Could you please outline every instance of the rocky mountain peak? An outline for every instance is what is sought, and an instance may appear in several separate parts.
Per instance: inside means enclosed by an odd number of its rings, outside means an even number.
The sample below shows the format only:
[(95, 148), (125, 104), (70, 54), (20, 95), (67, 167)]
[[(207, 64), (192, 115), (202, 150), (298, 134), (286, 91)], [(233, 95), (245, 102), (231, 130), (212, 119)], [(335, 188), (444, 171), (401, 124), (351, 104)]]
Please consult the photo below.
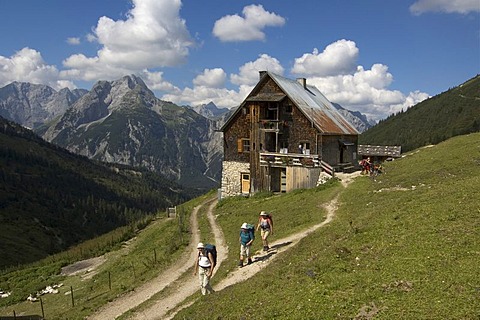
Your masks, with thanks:
[(193, 110), (199, 114), (207, 118), (212, 120), (216, 120), (220, 117), (226, 113), (228, 113), (229, 109), (222, 108), (218, 108), (212, 101), (207, 104), (203, 104), (192, 107)]

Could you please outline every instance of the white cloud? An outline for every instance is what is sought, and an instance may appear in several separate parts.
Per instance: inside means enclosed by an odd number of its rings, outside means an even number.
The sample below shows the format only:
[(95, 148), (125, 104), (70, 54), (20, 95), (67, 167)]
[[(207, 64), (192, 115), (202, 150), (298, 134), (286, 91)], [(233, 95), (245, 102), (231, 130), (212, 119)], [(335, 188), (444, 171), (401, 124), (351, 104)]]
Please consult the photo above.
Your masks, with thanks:
[(358, 66), (354, 73), (346, 75), (340, 74), (335, 76), (323, 77), (316, 77), (308, 78), (307, 82), (317, 87), (330, 101), (338, 103), (347, 109), (354, 111), (359, 111), (364, 114), (370, 119), (375, 120), (383, 119), (393, 113), (396, 113), (424, 100), (430, 96), (426, 93), (417, 91), (406, 95), (397, 90), (389, 90), (388, 87), (393, 81), (393, 76), (388, 71), (388, 67), (381, 64), (374, 64), (370, 70), (365, 70), (362, 66)]
[(205, 69), (203, 74), (199, 75), (193, 80), (193, 84), (196, 86), (202, 86), (212, 88), (221, 88), (225, 86), (226, 78), (226, 74), (224, 70), (220, 68), (216, 68), (214, 69)]
[(410, 6), (410, 12), (415, 15), (420, 15), (427, 12), (434, 12), (455, 13), (466, 14), (472, 12), (480, 12), (480, 4), (479, 0), (419, 0)]
[(296, 59), (291, 73), (312, 76), (329, 76), (339, 74), (348, 74), (355, 70), (356, 64), (358, 57), (359, 51), (356, 46), (355, 42), (343, 39), (335, 42), (327, 46), (323, 52), (319, 53), (318, 49), (315, 48), (312, 54), (305, 54), (301, 57)]
[(239, 68), (239, 74), (230, 74), (230, 82), (238, 86), (238, 90), (229, 90), (225, 88), (226, 82), (226, 74), (224, 70), (219, 68), (211, 69), (206, 69), (193, 80), (193, 88), (186, 88), (182, 90), (176, 90), (167, 94), (163, 95), (162, 99), (179, 104), (187, 104), (192, 106), (214, 102), (218, 107), (229, 108), (235, 107), (239, 105), (251, 91), (258, 82), (259, 78), (259, 71), (267, 70), (282, 75), (284, 70), (277, 59), (273, 58), (266, 54), (261, 54), (257, 60), (246, 63)]
[(241, 41), (264, 40), (265, 38), (264, 28), (270, 26), (283, 26), (285, 23), (285, 19), (277, 14), (266, 11), (262, 5), (250, 5), (243, 8), (243, 17), (236, 14), (225, 16), (216, 21), (212, 32), (214, 36), (225, 42), (232, 41)]
[(6, 57), (0, 56), (0, 86), (4, 86), (14, 81), (35, 83), (38, 84), (46, 84), (57, 90), (58, 90), (64, 87), (75, 88), (75, 87), (71, 81), (63, 80), (59, 80), (59, 73), (56, 67), (45, 63), (40, 53), (34, 49), (24, 48), (10, 57)]
[(68, 44), (75, 45), (79, 45), (80, 43), (80, 38), (76, 37), (70, 37), (69, 38), (68, 37), (66, 41)]
[(90, 34), (88, 38), (89, 42), (95, 40), (103, 47), (97, 52), (97, 56), (89, 58), (82, 54), (73, 55), (64, 60), (63, 64), (68, 69), (63, 72), (65, 76), (88, 81), (100, 79), (114, 79), (126, 74), (138, 72), (145, 69), (169, 66), (177, 66), (185, 63), (189, 50), (194, 44), (186, 27), (185, 21), (178, 16), (181, 5), (181, 0), (133, 0), (133, 8), (126, 14), (126, 19), (116, 21), (104, 16), (100, 18), (94, 31), (94, 35)]
[(231, 74), (230, 79), (233, 84), (240, 85), (248, 85), (253, 87), (259, 80), (259, 71), (270, 71), (279, 75), (283, 75), (284, 69), (278, 60), (266, 54), (261, 54), (257, 60), (250, 62), (245, 63), (244, 65), (239, 68), (240, 72), (239, 74)]
[(139, 73), (140, 78), (144, 81), (148, 88), (152, 90), (156, 90), (166, 92), (175, 91), (179, 91), (179, 89), (169, 82), (163, 79), (163, 72), (151, 72), (146, 69)]
[(212, 88), (205, 86), (195, 86), (192, 88), (187, 88), (166, 94), (161, 97), (162, 100), (171, 101), (177, 104), (181, 105), (185, 104), (193, 106), (214, 102), (218, 107), (229, 108), (238, 105), (245, 97), (245, 96), (242, 90), (237, 91), (224, 88)]

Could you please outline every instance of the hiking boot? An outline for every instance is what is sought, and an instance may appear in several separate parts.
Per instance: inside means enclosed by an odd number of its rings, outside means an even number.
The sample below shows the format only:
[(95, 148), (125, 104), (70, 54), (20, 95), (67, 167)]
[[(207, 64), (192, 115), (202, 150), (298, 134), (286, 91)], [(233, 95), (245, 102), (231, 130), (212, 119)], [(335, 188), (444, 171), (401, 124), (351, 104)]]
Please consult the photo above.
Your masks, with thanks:
[(238, 267), (243, 267), (243, 260), (240, 260), (238, 264)]
[(268, 246), (263, 246), (263, 250), (264, 252), (268, 251)]
[(253, 263), (251, 259), (252, 258), (248, 258), (248, 263), (247, 264), (249, 265)]

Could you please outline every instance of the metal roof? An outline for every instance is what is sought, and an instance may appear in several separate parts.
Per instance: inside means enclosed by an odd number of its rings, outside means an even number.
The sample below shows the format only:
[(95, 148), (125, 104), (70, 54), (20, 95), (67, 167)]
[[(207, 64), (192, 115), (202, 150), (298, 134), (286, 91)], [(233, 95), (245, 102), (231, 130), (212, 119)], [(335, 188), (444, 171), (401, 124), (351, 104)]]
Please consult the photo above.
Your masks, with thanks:
[(338, 111), (332, 104), (315, 86), (307, 85), (305, 79), (295, 80), (289, 79), (270, 72), (266, 72), (277, 84), (282, 90), (291, 100), (317, 128), (321, 132), (327, 134), (338, 134), (355, 135), (359, 134), (355, 127), (341, 115)]
[[(306, 80), (299, 81), (286, 78), (268, 71), (261, 71), (262, 76), (260, 80), (244, 101), (224, 124), (221, 129), (223, 132), (230, 122), (245, 104), (246, 102), (261, 101), (280, 101), (287, 96), (312, 123), (322, 134), (359, 135), (359, 133), (353, 125), (341, 115), (328, 99), (314, 86), (306, 85)], [(259, 91), (268, 79), (269, 76), (279, 87), (284, 93), (259, 93)]]

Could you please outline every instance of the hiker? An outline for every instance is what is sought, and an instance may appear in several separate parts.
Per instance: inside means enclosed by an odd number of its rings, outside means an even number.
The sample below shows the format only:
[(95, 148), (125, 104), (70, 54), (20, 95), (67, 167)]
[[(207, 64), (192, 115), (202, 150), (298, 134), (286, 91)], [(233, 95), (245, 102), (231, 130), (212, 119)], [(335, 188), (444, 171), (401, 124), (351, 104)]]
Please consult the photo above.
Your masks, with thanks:
[(198, 253), (197, 258), (195, 262), (194, 272), (194, 276), (196, 275), (198, 269), (198, 275), (200, 283), (202, 295), (210, 294), (214, 291), (210, 284), (210, 278), (212, 277), (215, 264), (214, 258), (211, 253), (206, 251), (204, 244), (200, 242), (197, 246)]
[(270, 234), (273, 234), (273, 222), (271, 216), (264, 211), (261, 211), (258, 224), (256, 230), (258, 231), (261, 227), (261, 236), (263, 244), (263, 251), (267, 251), (270, 249), (269, 246), (267, 238), (268, 238)]
[(250, 256), (250, 252), (251, 246), (255, 238), (254, 233), (254, 226), (250, 225), (246, 223), (243, 223), (241, 227), (240, 235), (239, 237), (239, 241), (241, 246), (240, 251), (240, 259), (238, 265), (239, 267), (243, 267), (243, 262), (246, 257), (247, 259), (247, 263), (248, 265), (252, 263), (251, 257)]
[(369, 157), (366, 158), (368, 159), (363, 159), (362, 162), (362, 174), (370, 174), (372, 169), (372, 165), (371, 158)]

